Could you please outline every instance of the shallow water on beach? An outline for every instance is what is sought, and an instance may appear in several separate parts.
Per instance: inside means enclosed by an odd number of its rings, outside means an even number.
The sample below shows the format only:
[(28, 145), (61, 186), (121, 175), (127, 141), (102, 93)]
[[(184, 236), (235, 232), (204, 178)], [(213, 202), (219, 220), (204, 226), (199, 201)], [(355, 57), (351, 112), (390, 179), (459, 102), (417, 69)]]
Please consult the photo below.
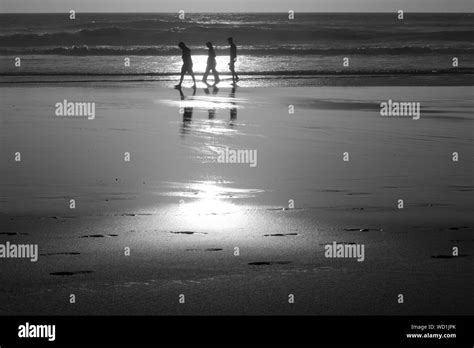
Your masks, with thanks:
[[(28, 170), (21, 171), (11, 162), (2, 169), (2, 188), (4, 211), (11, 212), (33, 209), (56, 211), (61, 205), (61, 197), (78, 195), (89, 201), (87, 210), (96, 210), (130, 212), (153, 201), (167, 203), (200, 197), (252, 205), (287, 206), (290, 197), (298, 202), (298, 206), (336, 206), (351, 200), (378, 205), (392, 204), (392, 191), (383, 187), (397, 187), (400, 194), (413, 196), (414, 204), (423, 204), (441, 196), (445, 204), (462, 205), (461, 192), (449, 188), (468, 185), (472, 167), (469, 161), (462, 161), (454, 166), (448, 157), (455, 150), (467, 159), (472, 157), (472, 119), (469, 89), (434, 87), (338, 88), (206, 88), (175, 90), (148, 85), (43, 87), (25, 87), (3, 88), (5, 101), (2, 105), (2, 122), (9, 131), (3, 134), (2, 156), (6, 157), (20, 148), (28, 160), (24, 164)], [(97, 103), (97, 117), (91, 121), (86, 118), (67, 119), (54, 116), (52, 104), (64, 100), (78, 99), (93, 100)], [(423, 106), (420, 120), (380, 116), (380, 102), (388, 99), (417, 100)], [(228, 164), (218, 163), (218, 154), (225, 148), (255, 152), (254, 163)], [(341, 155), (348, 150), (353, 157), (349, 163), (342, 162)], [(20, 206), (16, 200), (32, 194), (34, 198)], [(124, 151), (132, 153), (133, 159), (130, 163), (123, 163)], [(338, 189), (340, 194), (327, 195), (316, 191)], [(288, 105), (294, 105), (294, 115), (288, 112)], [(21, 105), (20, 98), (28, 101), (27, 107)], [(423, 197), (417, 197), (420, 190), (424, 192)]]

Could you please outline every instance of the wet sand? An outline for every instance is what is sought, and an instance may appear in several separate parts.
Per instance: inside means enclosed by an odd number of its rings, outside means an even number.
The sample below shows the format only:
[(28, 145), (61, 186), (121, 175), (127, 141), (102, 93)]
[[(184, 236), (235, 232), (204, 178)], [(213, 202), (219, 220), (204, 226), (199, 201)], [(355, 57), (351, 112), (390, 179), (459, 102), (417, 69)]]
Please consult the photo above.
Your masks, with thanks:
[[(40, 255), (38, 261), (1, 259), (0, 314), (328, 314), (407, 314), (440, 315), (472, 313), (473, 305), (470, 296), (474, 289), (470, 274), (474, 248), (473, 189), (473, 125), (471, 87), (417, 87), (231, 88), (183, 90), (183, 95), (171, 88), (157, 87), (153, 82), (147, 83), (1, 86), (1, 243), (38, 243)], [(380, 102), (390, 99), (421, 102), (421, 119), (379, 116)], [(54, 104), (63, 100), (96, 102), (96, 119), (54, 116)], [(323, 245), (335, 242), (365, 244), (365, 260), (325, 258)], [(216, 153), (219, 148), (258, 150), (258, 165), (216, 163)], [(451, 257), (453, 245), (459, 247), (460, 257)], [(21, 152), (22, 162), (14, 162), (14, 152)], [(452, 162), (452, 152), (459, 152), (459, 162)], [(404, 199), (404, 209), (397, 209), (397, 199)], [(69, 304), (69, 294), (76, 294), (76, 304)], [(397, 294), (404, 294), (404, 304), (397, 303)], [(295, 303), (288, 304), (288, 294), (295, 295)], [(185, 304), (178, 303), (180, 293), (185, 295)], [(124, 152), (130, 152), (130, 162), (124, 161)], [(349, 162), (343, 161), (343, 152), (349, 152)], [(70, 209), (70, 199), (75, 199), (76, 209)], [(295, 114), (289, 114), (288, 105), (294, 105)], [(125, 256), (125, 248), (130, 248), (130, 256)]]

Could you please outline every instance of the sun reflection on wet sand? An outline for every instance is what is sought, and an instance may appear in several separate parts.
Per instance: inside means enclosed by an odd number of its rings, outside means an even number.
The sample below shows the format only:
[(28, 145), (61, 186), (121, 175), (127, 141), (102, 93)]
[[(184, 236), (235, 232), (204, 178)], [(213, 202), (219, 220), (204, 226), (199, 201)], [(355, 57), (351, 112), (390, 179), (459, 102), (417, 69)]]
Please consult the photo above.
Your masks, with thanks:
[(236, 98), (236, 88), (232, 88), (228, 94), (228, 96), (224, 96), (224, 92), (219, 89), (214, 87), (214, 90), (210, 88), (203, 88), (204, 95), (200, 94), (202, 88), (197, 88), (196, 93), (186, 95), (181, 92), (181, 100), (175, 100), (167, 99), (159, 100), (156, 102), (179, 108), (195, 108), (204, 110), (215, 109), (240, 109), (244, 107), (244, 104), (248, 103), (248, 100), (244, 98)]
[(224, 228), (234, 225), (233, 221), (238, 221), (241, 223), (246, 219), (250, 210), (250, 206), (245, 204), (236, 204), (237, 200), (249, 199), (256, 197), (264, 192), (264, 190), (256, 189), (248, 189), (229, 187), (232, 182), (224, 181), (194, 181), (196, 182), (181, 183), (171, 182), (165, 184), (169, 189), (159, 195), (171, 197), (177, 197), (179, 200), (179, 205), (175, 211), (179, 218), (180, 224), (187, 226), (188, 225), (194, 228), (211, 228), (215, 229)]
[[(183, 140), (182, 145), (190, 150), (190, 155), (185, 160), (193, 160), (202, 163), (212, 163), (216, 161), (219, 149), (230, 140), (236, 146), (232, 139), (250, 135), (246, 133), (247, 126), (246, 122), (238, 122), (238, 114), (240, 110), (250, 106), (247, 98), (239, 98), (238, 87), (224, 88), (198, 83), (202, 88), (176, 88), (178, 99), (163, 99), (155, 102), (175, 108), (182, 116), (180, 123), (180, 135)], [(232, 187), (233, 182), (220, 180), (203, 180), (205, 181), (164, 182), (165, 189), (159, 195), (170, 197), (176, 197), (176, 202), (180, 202), (178, 206), (170, 206), (168, 211), (170, 216), (181, 226), (189, 226), (193, 228), (228, 230), (249, 223), (249, 219), (254, 219), (250, 213), (255, 207), (248, 204), (247, 199), (257, 198), (265, 190)]]

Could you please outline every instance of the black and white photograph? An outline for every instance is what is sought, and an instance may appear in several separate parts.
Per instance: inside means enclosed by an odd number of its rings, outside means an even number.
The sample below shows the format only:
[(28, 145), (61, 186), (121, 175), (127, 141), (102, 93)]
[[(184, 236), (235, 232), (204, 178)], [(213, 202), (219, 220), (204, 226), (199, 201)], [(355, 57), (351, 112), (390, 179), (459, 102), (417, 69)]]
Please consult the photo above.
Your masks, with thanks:
[[(472, 345), (474, 302), (474, 2), (463, 0), (0, 0), (0, 346), (72, 344), (174, 344), (275, 343), (344, 344)], [(170, 334), (178, 325), (180, 334)]]

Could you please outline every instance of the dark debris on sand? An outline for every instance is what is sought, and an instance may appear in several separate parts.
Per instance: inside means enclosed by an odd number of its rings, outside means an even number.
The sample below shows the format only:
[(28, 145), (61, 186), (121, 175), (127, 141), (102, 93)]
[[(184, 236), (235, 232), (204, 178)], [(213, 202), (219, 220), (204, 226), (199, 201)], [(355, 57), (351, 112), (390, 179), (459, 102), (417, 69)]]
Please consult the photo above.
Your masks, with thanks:
[(200, 234), (207, 234), (209, 233), (201, 232), (185, 231), (170, 231), (170, 233), (175, 234), (183, 234), (187, 235)]
[(93, 271), (78, 271), (72, 272), (68, 271), (64, 271), (62, 272), (55, 272), (49, 273), (50, 275), (59, 276), (70, 276), (78, 274), (86, 274), (93, 273)]
[(268, 261), (264, 261), (262, 262), (251, 262), (247, 264), (250, 265), (258, 266), (267, 265), (275, 265), (273, 264), (282, 265), (289, 264), (292, 262), (288, 261), (273, 261), (275, 262)]
[(278, 233), (274, 234), (264, 234), (265, 237), (273, 237), (273, 236), (277, 237), (290, 236), (294, 236), (299, 234), (297, 233)]

